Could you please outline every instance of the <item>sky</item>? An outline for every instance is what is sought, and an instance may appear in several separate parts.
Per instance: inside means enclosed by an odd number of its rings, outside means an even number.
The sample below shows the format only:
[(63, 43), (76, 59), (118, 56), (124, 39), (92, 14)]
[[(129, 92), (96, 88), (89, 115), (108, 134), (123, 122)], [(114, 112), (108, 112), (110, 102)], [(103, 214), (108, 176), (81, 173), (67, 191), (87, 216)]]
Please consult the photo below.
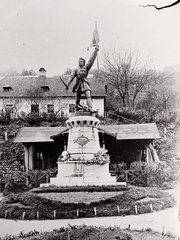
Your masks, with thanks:
[[(107, 51), (111, 53), (113, 49), (129, 51), (133, 50), (138, 52), (142, 59), (150, 59), (152, 67), (159, 69), (163, 69), (168, 66), (176, 65), (180, 65), (180, 4), (173, 7), (158, 11), (154, 8), (143, 8), (138, 5), (154, 4), (160, 6), (174, 2), (171, 0), (0, 0), (0, 71), (4, 71), (12, 69), (22, 73), (22, 69), (34, 69), (37, 73), (40, 67), (44, 67), (47, 72), (47, 76), (59, 75), (65, 72), (67, 68), (73, 69), (77, 67), (79, 56), (88, 60), (93, 50), (91, 47), (87, 52), (87, 48), (91, 43), (96, 21), (100, 40), (99, 44), (100, 48), (98, 55), (100, 68), (103, 63), (103, 54)], [(95, 64), (92, 68), (97, 68)]]

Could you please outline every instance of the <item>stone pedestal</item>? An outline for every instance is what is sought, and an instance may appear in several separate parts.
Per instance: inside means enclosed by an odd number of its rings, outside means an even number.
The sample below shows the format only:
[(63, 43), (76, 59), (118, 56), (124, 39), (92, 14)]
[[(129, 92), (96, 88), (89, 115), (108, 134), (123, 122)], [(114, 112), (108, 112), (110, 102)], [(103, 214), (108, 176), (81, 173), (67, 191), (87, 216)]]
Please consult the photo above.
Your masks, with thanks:
[[(68, 142), (67, 147), (67, 152), (61, 156), (60, 161), (57, 162), (58, 166), (58, 173), (56, 178), (50, 178), (50, 184), (53, 184), (57, 186), (73, 186), (96, 185), (116, 185), (116, 177), (112, 177), (109, 172), (109, 165), (108, 156), (105, 152), (105, 149), (100, 148), (99, 138), (98, 131), (98, 126), (100, 122), (96, 117), (86, 114), (82, 113), (78, 113), (68, 119), (66, 123), (69, 128)], [(40, 185), (44, 188), (44, 183)]]
[(69, 118), (66, 123), (69, 128), (69, 132), (67, 150), (71, 155), (73, 159), (83, 161), (92, 159), (95, 153), (97, 153), (100, 149), (98, 130), (97, 128), (100, 122), (96, 117), (90, 116), (76, 116)]
[(56, 178), (52, 178), (50, 179), (50, 183), (58, 186), (74, 186), (95, 185), (115, 185), (116, 183), (116, 177), (114, 177), (110, 176), (109, 169), (109, 163), (104, 163), (106, 164), (100, 165), (95, 163), (91, 164), (87, 164), (86, 162), (74, 161), (70, 162), (66, 162), (64, 163), (58, 162), (58, 173)]

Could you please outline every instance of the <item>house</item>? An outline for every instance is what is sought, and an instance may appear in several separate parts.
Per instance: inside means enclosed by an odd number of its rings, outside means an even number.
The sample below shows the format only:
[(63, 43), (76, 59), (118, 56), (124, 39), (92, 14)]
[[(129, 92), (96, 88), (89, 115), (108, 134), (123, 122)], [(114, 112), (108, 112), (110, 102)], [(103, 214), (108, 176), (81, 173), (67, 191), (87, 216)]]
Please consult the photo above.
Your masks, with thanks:
[[(22, 114), (27, 114), (33, 112), (35, 112), (40, 114), (44, 112), (48, 114), (53, 113), (60, 114), (64, 114), (68, 117), (70, 113), (74, 112), (75, 108), (75, 96), (72, 91), (73, 83), (71, 85), (69, 91), (66, 92), (65, 87), (62, 81), (59, 76), (50, 77), (46, 77), (46, 70), (40, 67), (38, 76), (27, 76), (5, 77), (0, 80), (0, 111), (7, 111), (11, 113), (11, 115), (15, 117)], [(93, 75), (89, 75), (88, 81), (89, 81), (92, 91), (92, 102), (93, 108), (98, 110), (99, 115), (104, 116), (104, 103), (106, 95), (105, 90), (105, 86), (97, 82)], [(86, 99), (82, 96), (81, 104), (86, 106)], [(62, 76), (64, 82), (68, 82), (68, 76)]]
[[(160, 138), (159, 132), (155, 123), (147, 123), (145, 124), (127, 124), (103, 126), (98, 126), (98, 132), (100, 144), (101, 147), (107, 149), (110, 156), (110, 162), (115, 163), (124, 162), (129, 167), (132, 162), (149, 162), (158, 161), (158, 157), (154, 149), (152, 144), (154, 139)], [(69, 128), (65, 127), (23, 127), (19, 132), (14, 141), (22, 143), (24, 146), (25, 155), (24, 162), (24, 167), (26, 171), (33, 169), (46, 169), (58, 166), (57, 165), (57, 161), (62, 152), (67, 149), (68, 136)]]

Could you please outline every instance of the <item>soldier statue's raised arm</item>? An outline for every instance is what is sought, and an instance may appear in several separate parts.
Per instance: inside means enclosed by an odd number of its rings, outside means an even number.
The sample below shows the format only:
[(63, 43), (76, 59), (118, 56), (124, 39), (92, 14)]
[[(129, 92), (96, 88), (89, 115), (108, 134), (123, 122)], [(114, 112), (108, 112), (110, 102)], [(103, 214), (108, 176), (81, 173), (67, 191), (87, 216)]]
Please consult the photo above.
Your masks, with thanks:
[(87, 64), (86, 65), (85, 59), (81, 58), (79, 58), (79, 67), (74, 70), (73, 71), (69, 78), (68, 83), (66, 87), (66, 90), (68, 90), (70, 85), (74, 79), (75, 78), (76, 78), (76, 82), (74, 86), (72, 91), (76, 93), (76, 109), (77, 111), (82, 108), (81, 107), (80, 103), (81, 95), (83, 94), (85, 95), (88, 107), (88, 111), (92, 113), (96, 112), (92, 109), (91, 90), (88, 80), (87, 82), (87, 79), (88, 73), (92, 66), (96, 58), (97, 54), (98, 50), (99, 52), (99, 47), (100, 46), (96, 45), (94, 51)]

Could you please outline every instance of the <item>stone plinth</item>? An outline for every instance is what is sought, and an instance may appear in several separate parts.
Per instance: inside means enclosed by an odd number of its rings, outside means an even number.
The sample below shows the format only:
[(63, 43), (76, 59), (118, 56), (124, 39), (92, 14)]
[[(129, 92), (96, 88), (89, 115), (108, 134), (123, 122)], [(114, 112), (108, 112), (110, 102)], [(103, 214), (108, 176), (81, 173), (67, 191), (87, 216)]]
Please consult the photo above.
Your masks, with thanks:
[[(96, 185), (117, 185), (116, 177), (112, 177), (109, 172), (109, 157), (106, 153), (105, 149), (100, 148), (100, 145), (98, 132), (98, 128), (100, 121), (95, 117), (87, 114), (81, 113), (76, 113), (76, 115), (69, 118), (66, 123), (69, 128), (68, 142), (67, 147), (67, 151), (64, 151), (61, 155), (60, 161), (57, 162), (58, 166), (58, 173), (56, 178), (50, 178), (50, 184), (53, 184), (57, 186), (73, 186)], [(45, 187), (45, 184), (41, 184), (42, 187)]]
[(56, 178), (51, 178), (50, 180), (50, 184), (53, 184), (59, 186), (73, 186), (94, 185), (115, 185), (116, 183), (116, 177), (114, 177), (110, 176), (109, 169), (109, 163), (104, 163), (106, 164), (100, 165), (95, 163), (91, 164), (84, 162), (72, 161), (68, 161), (70, 162), (58, 162), (58, 173)]
[(67, 120), (66, 125), (70, 128), (69, 131), (68, 141), (67, 150), (71, 155), (73, 159), (84, 161), (85, 160), (89, 160), (93, 158), (94, 154), (98, 152), (100, 149), (98, 130), (97, 128), (100, 122), (96, 117), (90, 116), (74, 116)]

